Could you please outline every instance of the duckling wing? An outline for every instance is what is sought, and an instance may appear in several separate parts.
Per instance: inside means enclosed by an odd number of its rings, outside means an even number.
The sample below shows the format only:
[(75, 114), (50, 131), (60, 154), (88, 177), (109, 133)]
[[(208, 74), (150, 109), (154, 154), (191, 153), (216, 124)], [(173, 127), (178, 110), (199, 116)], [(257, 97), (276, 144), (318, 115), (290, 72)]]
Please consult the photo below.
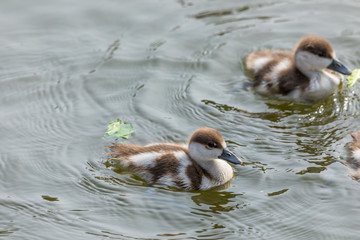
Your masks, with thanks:
[(247, 58), (247, 63), (249, 71), (254, 75), (254, 87), (257, 92), (264, 95), (275, 95), (279, 94), (285, 96), (295, 90), (302, 90), (308, 85), (309, 81), (301, 72), (296, 69), (293, 57), (293, 53), (289, 51), (277, 51), (263, 50), (250, 54)]
[(186, 189), (190, 189), (191, 182), (186, 173), (188, 168), (192, 163), (185, 148), (181, 145), (173, 144), (153, 144), (145, 146), (141, 146), (121, 143), (110, 147), (113, 150), (112, 155), (112, 160), (118, 160), (121, 165), (134, 171), (137, 175), (150, 182), (155, 182), (177, 187)]
[(106, 146), (113, 152), (109, 152), (111, 155), (113, 159), (125, 159), (129, 157), (130, 156), (138, 154), (142, 152), (144, 152), (144, 147), (137, 145), (133, 144), (121, 143), (117, 143), (119, 144), (114, 144), (111, 146)]
[(254, 77), (256, 81), (260, 81), (258, 80), (264, 79), (265, 75), (272, 72), (274, 68), (275, 67), (280, 63), (284, 61), (288, 62), (288, 61), (292, 62), (292, 52), (288, 51), (277, 51), (265, 50), (261, 50), (252, 53), (247, 56), (245, 61), (246, 65), (247, 68)]
[(144, 153), (161, 153), (178, 151), (182, 151), (187, 152), (187, 150), (184, 145), (180, 144), (170, 144), (164, 143), (145, 145), (147, 146), (141, 146), (133, 144), (121, 143), (117, 143), (119, 144), (113, 144), (112, 146), (108, 146), (112, 151), (110, 153), (114, 159), (119, 159), (128, 158), (132, 156)]

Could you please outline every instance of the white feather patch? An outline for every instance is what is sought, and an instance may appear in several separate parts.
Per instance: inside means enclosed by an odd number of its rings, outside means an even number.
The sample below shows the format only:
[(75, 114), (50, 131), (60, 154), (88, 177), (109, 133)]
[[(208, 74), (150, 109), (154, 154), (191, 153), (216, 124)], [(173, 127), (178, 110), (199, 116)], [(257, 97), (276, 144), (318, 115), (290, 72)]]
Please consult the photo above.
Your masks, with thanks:
[(192, 164), (188, 156), (185, 152), (180, 152), (180, 151), (178, 152), (174, 152), (174, 156), (178, 159), (179, 163), (178, 176), (187, 186), (190, 186), (191, 182), (190, 178), (187, 175), (186, 171), (188, 166)]
[(252, 67), (255, 74), (267, 64), (271, 59), (270, 57), (258, 57), (260, 58), (256, 58), (252, 63)]
[(357, 149), (352, 152), (352, 156), (356, 161), (360, 161), (360, 149)]
[(161, 154), (154, 152), (146, 152), (148, 153), (143, 153), (132, 156), (128, 159), (134, 164), (144, 167), (151, 168), (155, 166), (155, 161)]
[(285, 70), (290, 68), (291, 66), (291, 61), (289, 59), (285, 58), (276, 65), (270, 74), (270, 78), (273, 83), (276, 83), (278, 80), (281, 72)]

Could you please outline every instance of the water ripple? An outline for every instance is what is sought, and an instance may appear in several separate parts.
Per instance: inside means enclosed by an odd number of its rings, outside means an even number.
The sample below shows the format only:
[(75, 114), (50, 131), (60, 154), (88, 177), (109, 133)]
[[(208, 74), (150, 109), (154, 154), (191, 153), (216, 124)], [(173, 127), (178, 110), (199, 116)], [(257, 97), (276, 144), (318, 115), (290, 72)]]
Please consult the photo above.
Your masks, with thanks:
[[(2, 4), (0, 74), (1, 104), (0, 127), (0, 203), (2, 215), (0, 237), (22, 239), (84, 239), (237, 239), (357, 239), (359, 226), (359, 183), (350, 179), (346, 165), (346, 143), (352, 140), (348, 133), (359, 129), (360, 105), (359, 85), (344, 89), (328, 99), (311, 106), (273, 100), (260, 96), (250, 89), (241, 88), (248, 78), (244, 71), (243, 58), (252, 50), (262, 48), (292, 48), (299, 37), (312, 32), (327, 38), (332, 42), (339, 58), (350, 68), (356, 68), (359, 61), (357, 24), (358, 8), (354, 1), (330, 2), (323, 4), (307, 1), (284, 2), (218, 1), (117, 1), (89, 2), (64, 0), (23, 4), (20, 9), (13, 0)], [(243, 158), (245, 163), (241, 166), (234, 166), (235, 178), (228, 185), (207, 191), (183, 191), (158, 184), (148, 184), (129, 171), (112, 167), (105, 152), (110, 140), (101, 139), (108, 123), (118, 118), (135, 125), (135, 132), (126, 142), (141, 144), (158, 141), (185, 141), (193, 130), (201, 126), (215, 127), (223, 134), (230, 149)], [(331, 30), (320, 23), (332, 23)], [(316, 9), (316, 14), (308, 9)]]

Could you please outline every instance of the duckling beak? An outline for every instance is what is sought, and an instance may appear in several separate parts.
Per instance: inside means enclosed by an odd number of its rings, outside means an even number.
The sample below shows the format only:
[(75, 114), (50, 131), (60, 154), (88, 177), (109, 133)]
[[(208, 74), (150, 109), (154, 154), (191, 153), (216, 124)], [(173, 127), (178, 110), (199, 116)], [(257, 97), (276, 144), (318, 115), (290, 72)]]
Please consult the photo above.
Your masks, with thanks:
[(327, 68), (335, 71), (345, 75), (350, 75), (351, 73), (351, 71), (345, 67), (342, 63), (334, 59), (333, 60), (329, 66)]
[(224, 148), (222, 153), (219, 157), (219, 158), (227, 161), (234, 164), (242, 164), (242, 161), (234, 154), (226, 148)]

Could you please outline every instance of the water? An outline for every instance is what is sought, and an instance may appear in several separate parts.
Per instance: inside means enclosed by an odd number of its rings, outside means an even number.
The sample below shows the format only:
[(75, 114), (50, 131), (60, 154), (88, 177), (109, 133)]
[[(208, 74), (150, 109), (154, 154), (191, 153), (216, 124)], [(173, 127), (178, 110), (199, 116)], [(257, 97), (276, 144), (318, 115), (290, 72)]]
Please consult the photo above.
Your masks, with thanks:
[[(356, 1), (220, 1), (211, 0), (145, 1), (68, 1), (24, 1), (16, 0), (1, 3), (0, 75), (0, 238), (6, 239), (284, 239), (358, 239), (360, 232), (360, 184), (350, 178), (348, 170), (344, 164), (347, 159), (346, 144), (351, 141), (349, 133), (360, 129), (360, 85), (348, 88), (313, 106), (301, 105), (268, 99), (241, 87), (247, 80), (242, 61), (248, 52), (261, 48), (291, 48), (302, 35), (315, 34), (325, 37), (332, 43), (340, 60), (351, 69), (360, 66), (358, 19), (360, 7)], [(135, 125), (135, 133), (127, 142), (143, 144), (155, 141), (185, 141), (193, 130), (201, 126), (208, 126), (218, 129), (228, 141), (228, 147), (245, 161), (244, 166), (234, 166), (236, 177), (228, 188), (189, 192), (179, 191), (160, 185), (149, 185), (129, 172), (119, 172), (108, 166), (105, 146), (110, 142), (102, 139), (108, 123), (118, 118)]]

